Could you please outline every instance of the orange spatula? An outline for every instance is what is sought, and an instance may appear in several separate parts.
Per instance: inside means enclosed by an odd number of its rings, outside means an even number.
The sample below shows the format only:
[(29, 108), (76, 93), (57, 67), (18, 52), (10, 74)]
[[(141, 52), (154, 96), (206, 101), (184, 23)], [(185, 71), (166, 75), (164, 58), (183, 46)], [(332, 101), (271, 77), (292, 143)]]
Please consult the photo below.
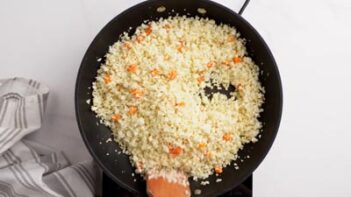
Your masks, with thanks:
[(166, 172), (162, 172), (154, 171), (149, 173), (147, 177), (147, 194), (151, 197), (189, 197), (191, 193), (190, 192), (189, 183), (187, 177), (184, 173), (179, 172), (172, 170), (174, 171)]

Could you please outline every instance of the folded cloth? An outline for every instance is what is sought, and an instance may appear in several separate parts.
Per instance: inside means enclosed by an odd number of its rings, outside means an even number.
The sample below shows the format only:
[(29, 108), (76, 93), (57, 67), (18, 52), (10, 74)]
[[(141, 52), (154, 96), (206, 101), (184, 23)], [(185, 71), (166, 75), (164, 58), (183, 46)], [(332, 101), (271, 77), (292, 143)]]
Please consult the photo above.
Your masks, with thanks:
[(30, 141), (21, 139), (26, 135), (40, 128), (42, 122), (49, 90), (47, 87), (33, 80), (29, 80), (21, 78), (0, 80), (0, 197), (26, 197), (39, 196), (85, 197), (94, 196), (95, 192), (95, 187), (98, 170), (93, 161), (84, 162), (71, 165), (62, 152), (55, 152), (46, 147)]
[(19, 78), (0, 80), (0, 154), (5, 151), (21, 139), (26, 135), (40, 128), (42, 122), (49, 90), (47, 87), (33, 80), (28, 80)]

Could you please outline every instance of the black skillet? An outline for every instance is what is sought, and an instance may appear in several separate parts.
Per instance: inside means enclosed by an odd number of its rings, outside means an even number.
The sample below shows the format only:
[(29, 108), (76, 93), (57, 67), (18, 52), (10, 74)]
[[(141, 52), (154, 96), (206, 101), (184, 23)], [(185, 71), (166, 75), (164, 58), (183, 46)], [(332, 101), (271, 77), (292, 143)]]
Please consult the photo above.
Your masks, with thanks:
[[(260, 119), (263, 123), (263, 126), (260, 139), (257, 143), (247, 144), (239, 153), (240, 158), (237, 163), (239, 163), (239, 168), (237, 171), (233, 165), (226, 167), (220, 177), (223, 181), (217, 184), (215, 181), (218, 177), (213, 175), (208, 180), (212, 183), (203, 187), (197, 182), (190, 180), (192, 192), (196, 189), (202, 189), (201, 196), (217, 196), (233, 188), (239, 184), (255, 170), (262, 161), (268, 152), (276, 136), (280, 122), (282, 110), (282, 87), (279, 72), (274, 59), (267, 45), (255, 29), (244, 19), (240, 15), (250, 0), (246, 0), (244, 5), (241, 9), (238, 14), (220, 4), (206, 0), (149, 0), (136, 5), (123, 12), (110, 21), (98, 34), (89, 47), (82, 61), (76, 82), (75, 99), (76, 115), (80, 131), (84, 141), (88, 149), (95, 160), (107, 175), (118, 184), (122, 187), (134, 193), (144, 195), (145, 193), (145, 183), (139, 175), (131, 176), (134, 170), (129, 161), (129, 156), (117, 153), (121, 150), (115, 142), (105, 142), (111, 135), (111, 131), (99, 122), (94, 113), (90, 110), (90, 106), (86, 101), (91, 98), (91, 86), (97, 73), (100, 63), (97, 59), (102, 58), (108, 51), (109, 46), (118, 40), (121, 33), (132, 27), (132, 29), (128, 32), (133, 33), (136, 27), (143, 23), (146, 19), (151, 20), (156, 20), (161, 17), (173, 16), (177, 14), (182, 15), (206, 17), (213, 19), (218, 23), (223, 23), (234, 26), (248, 42), (246, 44), (249, 54), (261, 69), (260, 80), (265, 89), (265, 101)], [(163, 5), (167, 10), (159, 13), (156, 9)], [(207, 12), (203, 14), (198, 12), (198, 8), (204, 8)]]

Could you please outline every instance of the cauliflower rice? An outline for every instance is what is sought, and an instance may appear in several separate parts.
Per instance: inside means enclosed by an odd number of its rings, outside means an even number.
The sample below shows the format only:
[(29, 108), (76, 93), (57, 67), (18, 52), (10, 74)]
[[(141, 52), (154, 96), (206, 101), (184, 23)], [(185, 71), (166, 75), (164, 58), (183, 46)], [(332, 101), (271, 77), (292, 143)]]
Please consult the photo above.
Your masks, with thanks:
[[(206, 178), (214, 172), (221, 173), (223, 168), (237, 158), (237, 152), (247, 143), (256, 141), (261, 125), (258, 119), (264, 99), (264, 91), (258, 79), (259, 73), (259, 68), (248, 55), (243, 40), (235, 28), (223, 24), (217, 25), (214, 20), (195, 17), (178, 16), (149, 22), (138, 27), (132, 37), (124, 33), (119, 40), (110, 47), (105, 63), (101, 64), (96, 80), (93, 84), (93, 104), (92, 109), (103, 122), (107, 126), (111, 128), (115, 140), (130, 157), (131, 163), (137, 168), (137, 172), (143, 174), (153, 170), (178, 170), (196, 178)], [(203, 90), (207, 87), (214, 87), (227, 89), (231, 83), (236, 89), (229, 98), (220, 93), (214, 93), (210, 100)]]

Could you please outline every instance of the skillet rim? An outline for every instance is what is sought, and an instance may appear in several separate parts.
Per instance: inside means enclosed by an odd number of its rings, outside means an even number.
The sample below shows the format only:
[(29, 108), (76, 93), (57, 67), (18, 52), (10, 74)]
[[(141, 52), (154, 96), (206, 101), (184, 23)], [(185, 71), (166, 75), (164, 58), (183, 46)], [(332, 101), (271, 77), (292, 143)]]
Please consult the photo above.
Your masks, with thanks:
[[(74, 98), (76, 119), (80, 133), (83, 139), (84, 143), (95, 162), (97, 162), (99, 166), (104, 172), (109, 177), (119, 185), (124, 188), (133, 193), (140, 193), (139, 190), (136, 190), (125, 183), (121, 180), (108, 169), (102, 162), (99, 156), (95, 153), (93, 148), (88, 141), (86, 133), (83, 128), (83, 120), (81, 119), (79, 109), (80, 109), (78, 92), (80, 85), (82, 75), (82, 71), (89, 53), (93, 48), (99, 38), (101, 33), (107, 30), (115, 20), (119, 20), (122, 16), (127, 14), (140, 7), (147, 6), (152, 6), (156, 3), (161, 2), (160, 0), (147, 0), (139, 3), (123, 11), (110, 20), (97, 34), (92, 41), (84, 55), (79, 68), (75, 86), (75, 96)], [(274, 131), (270, 141), (265, 146), (264, 154), (261, 154), (256, 161), (255, 164), (250, 167), (249, 173), (241, 179), (238, 180), (239, 184), (245, 180), (249, 176), (253, 173), (266, 157), (274, 142), (279, 129), (280, 124), (282, 116), (283, 106), (283, 92), (280, 74), (275, 60), (271, 51), (265, 41), (253, 26), (240, 15), (229, 8), (219, 3), (208, 0), (198, 0), (198, 2), (202, 2), (206, 3), (210, 6), (216, 6), (235, 17), (242, 22), (250, 29), (250, 31), (256, 35), (258, 39), (263, 45), (269, 57), (267, 57), (273, 61), (271, 63), (277, 78), (276, 82), (278, 87), (278, 96), (276, 99), (278, 103), (279, 109), (277, 116), (278, 118), (274, 125)], [(218, 195), (222, 194), (231, 190), (237, 185), (234, 184), (230, 187), (225, 190), (221, 191)]]

